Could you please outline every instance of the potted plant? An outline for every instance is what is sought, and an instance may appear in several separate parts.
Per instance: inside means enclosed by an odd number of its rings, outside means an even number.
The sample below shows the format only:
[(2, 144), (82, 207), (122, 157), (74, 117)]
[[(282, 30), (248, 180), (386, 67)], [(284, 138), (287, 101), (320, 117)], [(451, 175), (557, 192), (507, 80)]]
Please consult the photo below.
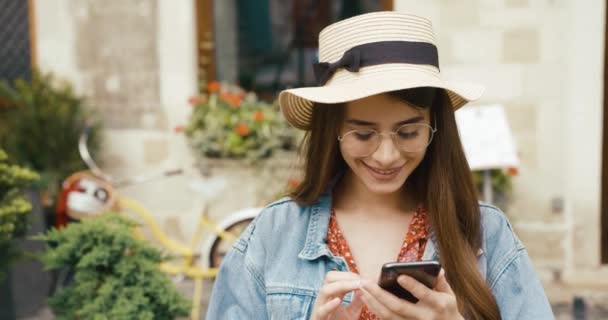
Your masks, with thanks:
[(47, 247), (41, 258), (46, 268), (70, 270), (73, 276), (70, 284), (64, 287), (49, 298), (48, 304), (59, 319), (172, 319), (188, 315), (190, 303), (178, 292), (166, 274), (160, 271), (159, 264), (166, 258), (153, 246), (132, 236), (135, 223), (125, 217), (115, 214), (104, 214), (98, 218), (86, 219), (79, 223), (74, 223), (60, 230), (54, 228), (36, 239), (44, 241)]
[(219, 179), (232, 196), (238, 195), (242, 201), (226, 203), (220, 211), (229, 212), (244, 206), (256, 206), (266, 204), (281, 190), (285, 187), (284, 183), (298, 168), (295, 151), (302, 134), (291, 127), (283, 117), (277, 104), (271, 104), (258, 99), (255, 93), (245, 91), (237, 86), (212, 82), (205, 86), (199, 95), (190, 98), (189, 102), (193, 109), (188, 123), (184, 129), (201, 170), (206, 177), (212, 175)]
[[(91, 127), (89, 148), (94, 155), (98, 151), (100, 144), (100, 122), (95, 120), (96, 116), (93, 111), (86, 103), (84, 98), (76, 94), (69, 83), (58, 79), (51, 74), (44, 74), (34, 71), (30, 82), (19, 78), (12, 83), (4, 81), (0, 82), (0, 144), (18, 163), (39, 173), (41, 177), (36, 186), (41, 195), (41, 203), (48, 212), (53, 206), (62, 180), (73, 172), (86, 168), (78, 153), (78, 143), (79, 135), (87, 125)], [(52, 215), (47, 212), (47, 218)]]
[(197, 155), (207, 158), (236, 159), (247, 160), (251, 162), (272, 157), (276, 151), (284, 150), (289, 151), (294, 150), (296, 146), (296, 133), (282, 117), (277, 104), (273, 105), (260, 100), (253, 92), (246, 92), (237, 86), (223, 85), (218, 82), (211, 82), (200, 95), (190, 98), (190, 103), (194, 108), (188, 124), (185, 130), (193, 148)]
[[(493, 200), (494, 204), (503, 210), (507, 211), (512, 195), (512, 181), (513, 177), (518, 175), (518, 171), (517, 168), (508, 168), (504, 169), (494, 169), (490, 170), (491, 183), (491, 187), (493, 195)], [(473, 180), (480, 196), (483, 196), (484, 182), (484, 171), (473, 171)]]

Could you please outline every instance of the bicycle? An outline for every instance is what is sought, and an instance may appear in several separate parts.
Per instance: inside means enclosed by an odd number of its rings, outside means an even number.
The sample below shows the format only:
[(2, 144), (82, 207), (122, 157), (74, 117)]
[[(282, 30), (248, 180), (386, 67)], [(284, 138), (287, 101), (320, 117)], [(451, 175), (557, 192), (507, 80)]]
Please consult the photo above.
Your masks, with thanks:
[[(199, 319), (201, 299), (204, 279), (211, 279), (215, 277), (224, 256), (241, 233), (262, 209), (257, 207), (245, 208), (229, 215), (219, 222), (212, 221), (208, 215), (208, 206), (206, 206), (200, 215), (196, 230), (189, 244), (185, 244), (172, 238), (163, 230), (150, 211), (136, 200), (120, 195), (116, 190), (122, 187), (143, 183), (160, 178), (176, 176), (183, 173), (182, 169), (164, 171), (160, 174), (141, 176), (119, 180), (104, 172), (92, 158), (87, 147), (89, 129), (85, 129), (80, 137), (78, 145), (79, 153), (89, 170), (76, 172), (64, 180), (61, 193), (56, 210), (56, 227), (61, 228), (68, 224), (70, 220), (78, 220), (95, 218), (108, 212), (116, 212), (130, 216), (135, 215), (144, 227), (148, 227), (153, 238), (173, 256), (178, 257), (177, 262), (162, 262), (159, 267), (162, 271), (173, 276), (194, 278), (193, 306), (191, 312), (191, 319)], [(62, 280), (58, 275), (56, 281), (61, 280), (55, 286), (56, 291), (69, 280), (69, 271)], [(205, 230), (211, 231), (211, 235), (204, 244), (198, 246)], [(134, 230), (134, 235), (141, 239), (146, 239), (139, 228)], [(210, 253), (204, 258), (204, 252)]]

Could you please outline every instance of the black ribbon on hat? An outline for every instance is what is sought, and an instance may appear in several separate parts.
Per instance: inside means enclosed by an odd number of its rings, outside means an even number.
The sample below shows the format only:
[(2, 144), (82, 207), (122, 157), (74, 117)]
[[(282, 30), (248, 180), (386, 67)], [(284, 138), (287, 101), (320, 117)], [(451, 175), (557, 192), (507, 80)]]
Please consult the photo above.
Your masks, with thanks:
[(339, 60), (333, 63), (321, 62), (313, 64), (313, 68), (316, 79), (319, 86), (325, 85), (339, 68), (343, 68), (351, 72), (358, 72), (361, 67), (391, 63), (401, 63), (425, 65), (430, 65), (439, 68), (438, 51), (436, 46), (428, 42), (394, 41), (383, 41), (359, 45), (347, 50)]

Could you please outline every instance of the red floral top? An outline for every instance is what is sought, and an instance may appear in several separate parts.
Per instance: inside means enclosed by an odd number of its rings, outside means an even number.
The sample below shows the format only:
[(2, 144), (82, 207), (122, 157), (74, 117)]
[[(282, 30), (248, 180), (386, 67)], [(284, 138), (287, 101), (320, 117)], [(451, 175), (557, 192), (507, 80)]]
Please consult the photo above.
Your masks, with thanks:
[[(411, 221), (400, 251), (397, 258), (397, 262), (402, 262), (417, 261), (421, 260), (427, 242), (428, 234), (428, 222), (426, 213), (422, 207), (418, 207)], [(355, 273), (359, 273), (349, 247), (338, 225), (335, 215), (335, 211), (332, 210), (328, 229), (327, 242), (329, 249), (333, 255), (344, 257), (350, 270)], [(359, 320), (375, 320), (380, 319), (364, 306), (360, 315)]]

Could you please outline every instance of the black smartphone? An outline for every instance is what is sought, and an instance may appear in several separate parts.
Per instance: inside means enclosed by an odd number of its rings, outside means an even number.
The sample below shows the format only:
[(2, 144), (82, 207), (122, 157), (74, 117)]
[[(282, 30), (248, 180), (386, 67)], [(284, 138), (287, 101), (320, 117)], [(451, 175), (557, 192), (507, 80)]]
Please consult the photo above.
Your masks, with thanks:
[(393, 262), (384, 264), (382, 268), (379, 282), (379, 286), (398, 297), (414, 303), (415, 303), (419, 300), (405, 289), (401, 287), (397, 281), (397, 278), (401, 275), (405, 274), (415, 279), (429, 288), (434, 288), (437, 276), (438, 276), (441, 269), (440, 263), (436, 261), (419, 261), (415, 262)]

